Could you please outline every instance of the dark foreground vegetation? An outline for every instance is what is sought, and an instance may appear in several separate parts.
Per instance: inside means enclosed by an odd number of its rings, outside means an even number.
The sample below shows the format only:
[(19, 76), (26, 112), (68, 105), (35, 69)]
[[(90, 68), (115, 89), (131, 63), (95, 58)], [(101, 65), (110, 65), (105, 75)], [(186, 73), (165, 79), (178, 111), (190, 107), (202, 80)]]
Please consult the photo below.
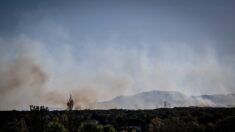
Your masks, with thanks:
[(43, 109), (34, 109), (30, 111), (0, 111), (0, 132), (113, 132), (117, 131), (140, 132), (205, 132), (203, 131), (210, 132), (219, 131), (228, 132), (235, 132), (235, 108), (169, 108), (165, 108), (153, 110), (115, 110), (117, 109), (109, 110), (82, 110), (74, 111), (70, 110), (66, 111), (50, 111)]

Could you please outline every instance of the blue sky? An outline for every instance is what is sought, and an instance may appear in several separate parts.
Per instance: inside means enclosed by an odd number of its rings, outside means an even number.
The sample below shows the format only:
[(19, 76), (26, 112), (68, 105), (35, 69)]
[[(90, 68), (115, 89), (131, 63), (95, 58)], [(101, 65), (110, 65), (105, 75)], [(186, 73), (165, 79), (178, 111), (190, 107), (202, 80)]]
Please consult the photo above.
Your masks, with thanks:
[[(235, 62), (235, 48), (234, 44), (235, 38), (235, 19), (234, 15), (235, 9), (235, 2), (231, 1), (207, 0), (209, 1), (177, 0), (167, 2), (161, 1), (68, 1), (57, 0), (45, 1), (29, 1), (25, 0), (19, 1), (3, 1), (0, 2), (0, 63), (2, 67), (0, 76), (2, 77), (1, 88), (6, 90), (9, 82), (5, 76), (11, 71), (8, 65), (16, 65), (18, 59), (20, 60), (26, 56), (33, 60), (32, 62), (38, 64), (46, 75), (48, 80), (43, 85), (43, 90), (40, 96), (32, 103), (44, 101), (38, 101), (47, 94), (52, 91), (66, 97), (68, 93), (94, 93), (94, 99), (91, 99), (87, 102), (106, 100), (122, 94), (128, 95), (144, 91), (155, 90), (163, 90), (178, 91), (190, 95), (209, 94), (228, 93), (235, 92), (235, 78), (234, 74)], [(9, 97), (18, 90), (21, 91), (20, 87), (3, 94)], [(19, 93), (16, 99), (21, 100), (22, 104), (28, 104), (24, 97)], [(7, 103), (10, 105), (3, 107), (12, 107), (17, 102), (13, 99)], [(34, 94), (39, 85), (31, 86), (36, 88), (29, 91)], [(30, 87), (26, 80), (21, 87)], [(23, 76), (27, 73), (18, 73)], [(7, 97), (1, 97), (7, 100)]]

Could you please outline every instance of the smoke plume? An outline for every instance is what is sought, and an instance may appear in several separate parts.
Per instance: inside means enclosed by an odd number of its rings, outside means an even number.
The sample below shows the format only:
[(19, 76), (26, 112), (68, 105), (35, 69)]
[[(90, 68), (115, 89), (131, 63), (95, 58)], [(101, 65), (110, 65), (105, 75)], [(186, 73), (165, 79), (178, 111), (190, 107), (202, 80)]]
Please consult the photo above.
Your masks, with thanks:
[[(25, 37), (21, 37), (9, 42), (5, 41), (1, 41), (0, 74), (0, 109), (28, 109), (29, 104), (46, 105), (53, 108), (66, 109), (66, 101), (71, 93), (75, 102), (75, 108), (94, 108), (96, 102), (109, 100), (119, 95), (130, 95), (145, 91), (157, 90), (178, 91), (188, 95), (214, 94), (219, 93), (224, 94), (234, 92), (235, 80), (233, 69), (233, 64), (220, 60), (213, 48), (207, 48), (199, 54), (190, 47), (185, 46), (173, 47), (164, 46), (159, 49), (157, 55), (150, 55), (150, 51), (146, 49), (141, 49), (133, 48), (129, 49), (121, 47), (110, 46), (105, 48), (87, 48), (83, 50), (85, 54), (78, 54), (83, 57), (76, 58), (69, 45), (63, 45), (56, 49), (47, 48), (47, 44)], [(208, 104), (206, 100), (199, 100), (203, 103)]]

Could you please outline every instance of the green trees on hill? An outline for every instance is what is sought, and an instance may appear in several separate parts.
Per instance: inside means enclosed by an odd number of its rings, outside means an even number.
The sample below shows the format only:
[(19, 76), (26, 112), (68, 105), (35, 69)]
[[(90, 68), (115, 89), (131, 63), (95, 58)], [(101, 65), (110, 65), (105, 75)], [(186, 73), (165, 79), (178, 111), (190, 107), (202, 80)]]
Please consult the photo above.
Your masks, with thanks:
[(218, 132), (235, 132), (235, 108), (177, 108), (169, 109), (163, 108), (165, 109), (147, 110), (90, 110), (68, 111), (34, 111), (36, 110), (28, 111), (10, 111), (0, 112), (0, 132), (118, 132), (122, 131), (135, 132)]

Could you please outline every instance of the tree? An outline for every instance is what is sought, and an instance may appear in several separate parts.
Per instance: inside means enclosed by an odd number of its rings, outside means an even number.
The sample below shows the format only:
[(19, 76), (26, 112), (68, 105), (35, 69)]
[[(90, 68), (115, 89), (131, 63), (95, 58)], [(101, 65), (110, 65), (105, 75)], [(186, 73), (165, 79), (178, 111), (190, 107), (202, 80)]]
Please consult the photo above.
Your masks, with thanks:
[(149, 130), (147, 131), (152, 132), (160, 131), (160, 127), (161, 128), (163, 124), (161, 119), (157, 117), (156, 117), (152, 119), (151, 120), (151, 121), (149, 125)]
[(74, 102), (72, 98), (72, 97), (71, 93), (68, 101), (67, 104), (67, 106), (69, 111), (71, 111), (73, 108)]
[(105, 124), (103, 128), (104, 132), (115, 132), (115, 127), (114, 129), (113, 125), (107, 124), (106, 126)]
[(72, 100), (72, 96), (71, 93), (69, 99), (67, 103), (68, 113), (68, 127), (69, 131), (72, 131), (73, 127), (72, 116), (73, 118), (72, 111), (74, 103), (73, 98)]
[(20, 120), (14, 119), (15, 120), (9, 123), (10, 129), (9, 131), (14, 132), (28, 132), (29, 131), (26, 123), (24, 119), (22, 117)]
[(79, 132), (103, 132), (103, 125), (97, 123), (89, 122), (82, 122), (79, 128)]
[(58, 118), (54, 118), (53, 121), (49, 122), (49, 123), (46, 128), (45, 132), (67, 132), (67, 131), (63, 125), (63, 124), (60, 123)]

